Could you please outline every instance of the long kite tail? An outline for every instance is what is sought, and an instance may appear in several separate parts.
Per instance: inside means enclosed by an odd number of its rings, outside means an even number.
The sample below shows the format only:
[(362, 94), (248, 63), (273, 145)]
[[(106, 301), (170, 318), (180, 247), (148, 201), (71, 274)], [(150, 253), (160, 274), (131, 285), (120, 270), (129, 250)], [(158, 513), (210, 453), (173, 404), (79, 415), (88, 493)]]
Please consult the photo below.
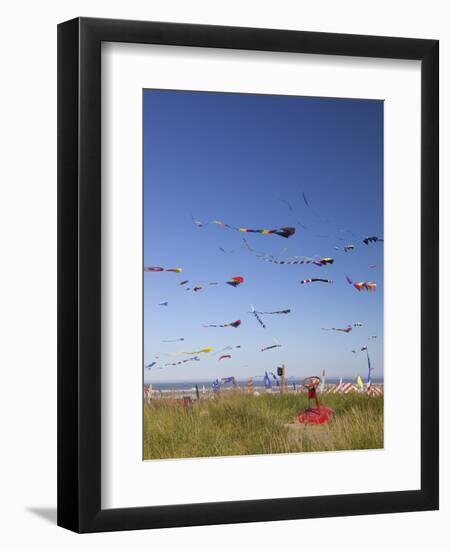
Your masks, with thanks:
[(218, 225), (224, 228), (232, 229), (239, 232), (244, 233), (256, 233), (265, 235), (269, 234), (273, 234), (278, 235), (285, 238), (288, 238), (295, 234), (296, 229), (293, 227), (284, 227), (273, 229), (255, 229), (240, 227), (235, 227), (228, 224), (224, 222), (219, 220), (215, 220), (208, 222), (203, 222), (197, 219), (192, 218), (194, 223), (198, 227), (203, 227), (207, 225), (212, 224)]
[(305, 284), (315, 282), (320, 282), (329, 284), (333, 284), (334, 282), (333, 280), (320, 278), (310, 278), (312, 279), (307, 279), (300, 281), (301, 284)]
[(251, 312), (255, 317), (262, 327), (263, 329), (264, 327), (265, 330), (266, 326), (262, 320), (259, 316), (257, 311), (252, 307)]
[(236, 328), (240, 326), (241, 322), (241, 320), (237, 320), (235, 321), (230, 323), (222, 324), (215, 324), (203, 325), (204, 328), (218, 328), (231, 327)]

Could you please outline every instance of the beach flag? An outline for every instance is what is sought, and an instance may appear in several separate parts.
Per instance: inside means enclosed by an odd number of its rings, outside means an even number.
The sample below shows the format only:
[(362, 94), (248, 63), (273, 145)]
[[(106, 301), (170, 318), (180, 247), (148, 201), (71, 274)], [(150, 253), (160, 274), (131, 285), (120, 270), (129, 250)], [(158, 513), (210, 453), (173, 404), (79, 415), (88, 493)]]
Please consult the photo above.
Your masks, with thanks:
[(196, 383), (195, 387), (196, 397), (198, 401), (200, 398), (198, 385)]
[(152, 385), (151, 383), (148, 387), (148, 400), (151, 401), (152, 399)]
[(363, 382), (360, 376), (358, 375), (357, 381), (357, 385), (360, 390), (362, 390), (364, 386)]
[(264, 377), (264, 385), (266, 389), (271, 389), (272, 387), (272, 385), (268, 374), (266, 370)]
[(272, 372), (269, 374), (271, 374), (277, 386), (281, 386), (280, 385), (279, 381), (276, 375)]
[(320, 388), (320, 391), (323, 393), (325, 389), (325, 370), (322, 371), (322, 376)]
[(212, 384), (213, 393), (214, 392), (219, 392), (220, 388), (220, 384), (218, 379), (216, 379)]
[(253, 379), (251, 378), (249, 378), (247, 385), (249, 394), (253, 394), (254, 392), (254, 388)]
[(368, 350), (366, 350), (368, 363), (368, 386), (370, 387), (372, 380), (372, 370), (374, 370), (371, 366), (370, 358), (368, 352)]
[(224, 384), (228, 383), (232, 383), (234, 387), (235, 386), (237, 385), (236, 380), (234, 376), (230, 376), (232, 377), (221, 378), (221, 380)]

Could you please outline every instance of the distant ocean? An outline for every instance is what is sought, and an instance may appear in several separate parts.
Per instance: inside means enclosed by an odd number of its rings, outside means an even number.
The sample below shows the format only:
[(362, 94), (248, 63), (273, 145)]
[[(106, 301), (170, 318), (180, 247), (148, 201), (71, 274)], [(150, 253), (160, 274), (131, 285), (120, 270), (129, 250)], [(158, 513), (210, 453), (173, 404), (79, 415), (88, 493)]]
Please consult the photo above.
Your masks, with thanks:
[[(197, 384), (200, 390), (204, 384), (205, 388), (210, 388), (212, 384), (211, 380), (206, 381), (191, 381), (169, 382), (159, 382), (145, 381), (144, 385), (152, 384), (154, 390), (192, 390), (195, 386)], [(285, 381), (291, 387), (294, 383), (296, 386), (300, 385), (303, 379), (292, 378)], [(264, 380), (262, 378), (253, 378), (254, 387), (264, 387)], [(326, 378), (325, 383), (328, 384), (338, 384), (340, 380), (339, 378)], [(248, 379), (242, 380), (237, 379), (237, 383), (238, 387), (247, 387)], [(383, 378), (377, 378), (373, 377), (371, 381), (375, 384), (383, 384)], [(343, 377), (342, 382), (352, 382), (356, 383), (356, 377), (348, 378)], [(275, 381), (271, 380), (273, 387), (277, 387)], [(228, 383), (225, 387), (232, 387), (232, 384)], [(362, 381), (366, 382), (365, 377)]]

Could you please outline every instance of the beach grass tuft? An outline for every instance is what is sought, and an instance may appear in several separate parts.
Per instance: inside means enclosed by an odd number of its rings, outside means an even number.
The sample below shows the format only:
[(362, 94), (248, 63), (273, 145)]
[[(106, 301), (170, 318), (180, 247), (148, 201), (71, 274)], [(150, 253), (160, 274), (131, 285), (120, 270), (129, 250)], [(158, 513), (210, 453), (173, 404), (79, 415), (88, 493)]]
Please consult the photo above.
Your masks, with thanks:
[(278, 395), (264, 394), (257, 396), (229, 392), (231, 394), (212, 399), (202, 399), (189, 406), (184, 406), (175, 400), (161, 399), (144, 404), (144, 459), (188, 458), (328, 451), (383, 448), (384, 434), (383, 396), (371, 397), (364, 394), (354, 393), (348, 395), (336, 394), (322, 396), (323, 404), (334, 409), (335, 415), (330, 423), (320, 426), (306, 426), (298, 423), (296, 414), (308, 406), (306, 394), (290, 394)]

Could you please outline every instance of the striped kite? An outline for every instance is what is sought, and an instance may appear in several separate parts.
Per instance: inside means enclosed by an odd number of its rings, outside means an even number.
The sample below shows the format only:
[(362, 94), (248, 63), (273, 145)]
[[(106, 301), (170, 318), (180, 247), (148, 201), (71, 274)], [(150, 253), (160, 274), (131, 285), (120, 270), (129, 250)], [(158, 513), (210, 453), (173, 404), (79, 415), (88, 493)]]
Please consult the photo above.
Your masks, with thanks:
[(315, 282), (321, 282), (325, 283), (332, 284), (335, 282), (332, 280), (321, 278), (310, 278), (312, 279), (307, 279), (300, 281), (301, 284), (305, 284)]
[(269, 234), (273, 234), (278, 235), (285, 238), (289, 238), (290, 236), (294, 235), (296, 231), (294, 227), (283, 227), (276, 229), (253, 229), (237, 227), (232, 226), (222, 221), (214, 220), (210, 222), (202, 222), (199, 220), (193, 218), (193, 222), (199, 227), (203, 227), (210, 224), (214, 224), (219, 225), (224, 228), (232, 229), (239, 232), (250, 233), (257, 233), (265, 235)]

